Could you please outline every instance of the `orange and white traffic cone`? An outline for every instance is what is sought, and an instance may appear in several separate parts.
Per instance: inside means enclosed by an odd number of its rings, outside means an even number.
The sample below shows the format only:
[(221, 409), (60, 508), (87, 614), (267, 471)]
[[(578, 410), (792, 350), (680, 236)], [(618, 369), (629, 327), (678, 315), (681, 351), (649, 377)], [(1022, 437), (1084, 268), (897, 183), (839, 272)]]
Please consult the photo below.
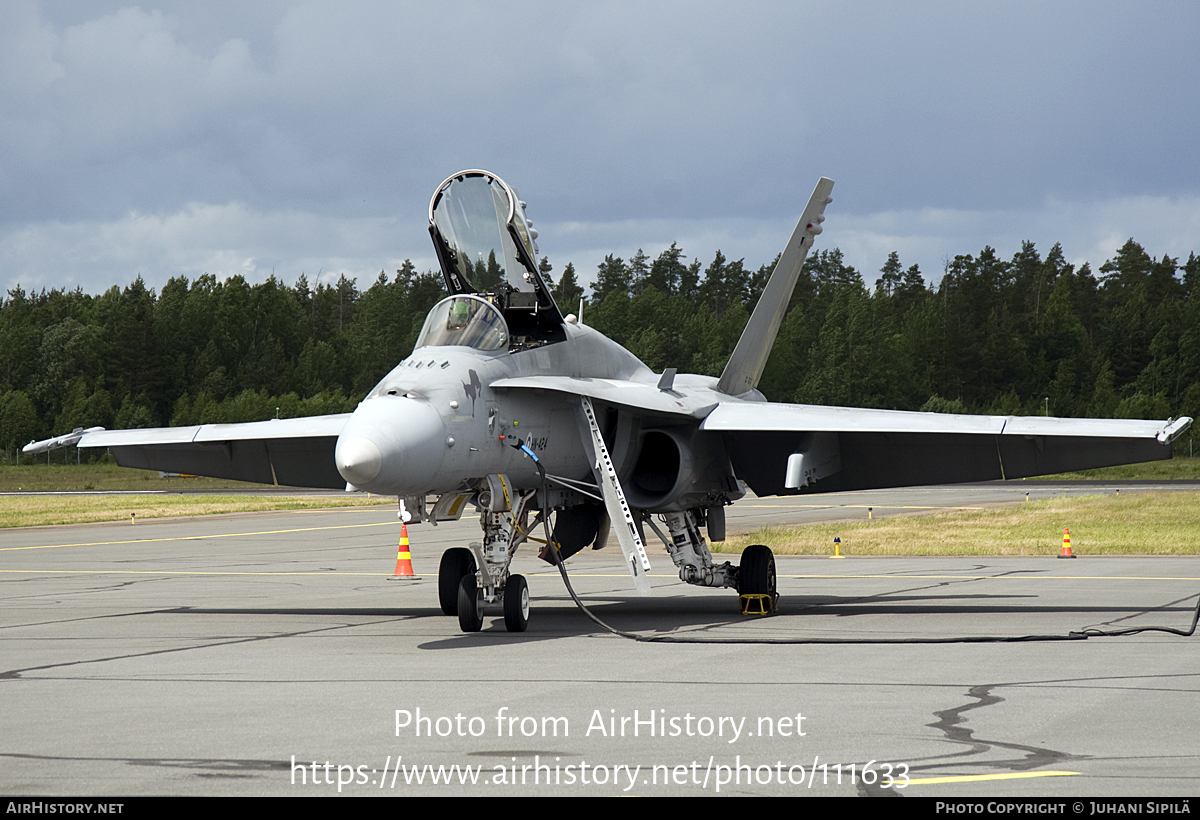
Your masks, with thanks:
[(1061, 552), (1058, 558), (1075, 558), (1072, 552), (1070, 541), (1069, 529), (1064, 527), (1064, 533)]
[(396, 568), (393, 578), (411, 578), (415, 577), (411, 560), (411, 556), (406, 524), (402, 522), (402, 527), (398, 550)]

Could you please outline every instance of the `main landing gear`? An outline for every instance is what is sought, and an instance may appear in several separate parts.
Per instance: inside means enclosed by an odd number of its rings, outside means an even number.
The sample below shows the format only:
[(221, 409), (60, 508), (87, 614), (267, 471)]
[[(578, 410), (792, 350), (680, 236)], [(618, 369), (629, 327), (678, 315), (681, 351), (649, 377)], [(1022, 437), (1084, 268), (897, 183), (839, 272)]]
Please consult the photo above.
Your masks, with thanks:
[(772, 551), (764, 545), (751, 545), (743, 551), (738, 574), (738, 589), (742, 615), (766, 615), (776, 612), (779, 596), (777, 590), (776, 565)]
[(518, 546), (528, 538), (528, 534), (538, 522), (529, 523), (529, 513), (536, 495), (536, 491), (517, 491), (510, 488), (504, 476), (493, 476), (488, 488), (480, 491), (478, 500), (482, 510), (483, 542), (472, 543), (469, 548), (452, 548), (442, 555), (438, 579), (439, 601), (444, 614), (457, 615), (462, 632), (477, 632), (482, 628), (486, 606), (498, 604), (502, 607), (506, 629), (511, 632), (525, 632), (528, 627), (530, 608), (528, 585), (523, 575), (509, 573), (511, 561)]
[(661, 518), (669, 532), (663, 533), (649, 516), (643, 519), (663, 541), (684, 582), (699, 586), (736, 588), (739, 592), (742, 615), (769, 615), (777, 610), (778, 598), (775, 562), (772, 551), (764, 545), (752, 545), (743, 550), (740, 566), (735, 566), (727, 561), (719, 565), (715, 563), (701, 532), (697, 511), (689, 511), (666, 513)]

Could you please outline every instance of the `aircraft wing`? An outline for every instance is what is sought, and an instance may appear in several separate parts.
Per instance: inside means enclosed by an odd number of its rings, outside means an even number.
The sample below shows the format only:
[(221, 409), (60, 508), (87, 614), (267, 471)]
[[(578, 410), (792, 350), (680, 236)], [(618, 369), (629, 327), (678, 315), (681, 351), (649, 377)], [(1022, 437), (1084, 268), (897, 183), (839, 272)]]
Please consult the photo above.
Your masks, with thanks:
[(980, 416), (752, 402), (723, 402), (701, 422), (701, 430), (724, 434), (736, 473), (759, 495), (771, 495), (801, 490), (832, 491), (1008, 479), (1171, 458), (1171, 442), (1190, 426), (1191, 418), (1166, 421)]
[(235, 424), (211, 424), (195, 426), (86, 432), (76, 445), (81, 448), (108, 448), (120, 466), (208, 476), (268, 484), (335, 489), (345, 489), (346, 483), (335, 467), (334, 452), (338, 436), (351, 413)]

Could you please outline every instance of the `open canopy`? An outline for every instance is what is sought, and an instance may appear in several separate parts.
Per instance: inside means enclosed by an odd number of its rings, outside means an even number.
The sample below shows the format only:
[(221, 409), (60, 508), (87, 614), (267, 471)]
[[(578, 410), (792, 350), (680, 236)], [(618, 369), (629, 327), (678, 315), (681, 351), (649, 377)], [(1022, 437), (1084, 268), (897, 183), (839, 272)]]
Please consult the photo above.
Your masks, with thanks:
[(537, 259), (536, 233), (525, 215), (525, 207), (511, 187), (493, 173), (471, 169), (451, 176), (438, 187), (431, 200), (429, 211), (430, 231), (450, 296), (478, 295), (497, 308), (510, 328), (509, 345), (515, 351), (563, 340), (562, 316), (540, 274)]

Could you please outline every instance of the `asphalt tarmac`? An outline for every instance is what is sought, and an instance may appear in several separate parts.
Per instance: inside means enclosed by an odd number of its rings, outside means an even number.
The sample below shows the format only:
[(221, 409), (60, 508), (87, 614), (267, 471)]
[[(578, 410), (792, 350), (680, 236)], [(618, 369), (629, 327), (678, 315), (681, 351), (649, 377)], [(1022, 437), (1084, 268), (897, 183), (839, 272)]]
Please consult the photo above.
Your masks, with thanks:
[[(393, 508), (350, 508), (4, 531), (0, 538), (0, 795), (736, 795), (982, 797), (1188, 796), (1200, 792), (1199, 639), (1158, 633), (1029, 642), (928, 643), (937, 639), (1040, 636), (1064, 638), (1079, 630), (1190, 625), (1200, 587), (1200, 561), (1195, 557), (1107, 558), (778, 558), (781, 613), (768, 619), (739, 616), (734, 593), (683, 586), (662, 549), (652, 550), (654, 597), (635, 596), (614, 549), (586, 552), (568, 562), (573, 584), (593, 611), (619, 629), (692, 643), (638, 642), (603, 632), (573, 605), (557, 572), (523, 549), (514, 564), (529, 580), (533, 609), (528, 633), (507, 634), (500, 612), (489, 612), (482, 632), (466, 636), (437, 606), (436, 571), (442, 549), (479, 539), (476, 521), (408, 528), (418, 580), (392, 580), (399, 528)], [(731, 532), (767, 523), (864, 517), (1009, 503), (1046, 494), (1145, 489), (1146, 484), (1071, 486), (1031, 482), (742, 501), (729, 511)]]

